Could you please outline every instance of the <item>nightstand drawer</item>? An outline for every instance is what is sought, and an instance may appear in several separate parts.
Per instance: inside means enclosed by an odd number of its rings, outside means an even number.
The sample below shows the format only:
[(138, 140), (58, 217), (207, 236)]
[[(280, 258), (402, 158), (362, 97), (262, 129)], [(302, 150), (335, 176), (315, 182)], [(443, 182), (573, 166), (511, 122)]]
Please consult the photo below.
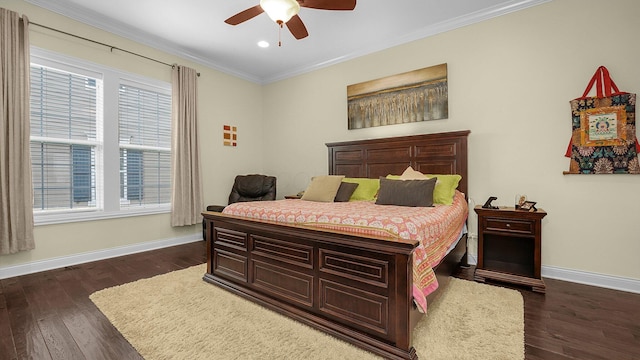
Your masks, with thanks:
[(505, 231), (514, 233), (527, 234), (534, 234), (535, 228), (535, 223), (532, 221), (525, 221), (512, 219), (496, 218), (489, 218), (491, 217), (487, 218), (486, 217), (485, 230), (490, 231)]

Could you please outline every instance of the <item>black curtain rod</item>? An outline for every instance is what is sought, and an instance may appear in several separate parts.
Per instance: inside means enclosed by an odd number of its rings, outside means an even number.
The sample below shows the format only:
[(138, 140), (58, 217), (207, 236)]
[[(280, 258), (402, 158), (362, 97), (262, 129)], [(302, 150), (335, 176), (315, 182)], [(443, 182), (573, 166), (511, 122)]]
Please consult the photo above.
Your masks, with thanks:
[[(34, 25), (53, 31), (84, 40), (93, 43), (107, 47), (113, 52), (114, 49), (136, 56), (152, 61), (174, 68), (177, 64), (169, 64), (162, 61), (121, 48), (84, 37), (70, 33), (41, 24), (29, 21), (29, 24)], [(197, 75), (199, 78), (200, 74), (198, 71)]]

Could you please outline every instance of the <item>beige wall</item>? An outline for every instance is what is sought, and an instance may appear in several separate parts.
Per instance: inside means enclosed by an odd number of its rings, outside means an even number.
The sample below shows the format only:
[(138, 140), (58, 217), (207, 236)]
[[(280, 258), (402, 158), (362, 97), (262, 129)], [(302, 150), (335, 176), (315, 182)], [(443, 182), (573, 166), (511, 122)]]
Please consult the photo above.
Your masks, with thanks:
[[(569, 160), (563, 156), (570, 136), (570, 111), (568, 101), (580, 95), (598, 65), (606, 65), (620, 88), (635, 93), (640, 92), (640, 72), (636, 14), (640, 13), (640, 3), (634, 0), (617, 0), (608, 2), (604, 13), (601, 0), (559, 0), (400, 46), (265, 86), (257, 85), (140, 45), (42, 10), (22, 1), (2, 0), (1, 6), (27, 15), (31, 20), (139, 52), (169, 63), (176, 62), (199, 69), (200, 125), (204, 170), (205, 204), (225, 203), (234, 174), (258, 171), (278, 176), (278, 197), (304, 189), (310, 176), (327, 173), (327, 142), (470, 129), (470, 198), (480, 204), (490, 195), (498, 196), (498, 204), (511, 205), (516, 193), (525, 193), (549, 213), (543, 222), (543, 265), (640, 280), (640, 236), (634, 225), (638, 219), (640, 199), (640, 177), (630, 175), (566, 176), (561, 173), (569, 168)], [(346, 85), (434, 65), (447, 62), (449, 73), (449, 119), (349, 131), (346, 127)], [(179, 237), (200, 232), (197, 226), (180, 229), (170, 228), (168, 214), (36, 227), (37, 250), (25, 253), (0, 257), (0, 267), (149, 241)], [(33, 27), (32, 40), (34, 45), (143, 75), (170, 81), (170, 68), (143, 60)], [(222, 124), (238, 125), (239, 129), (239, 148), (222, 147), (220, 137)]]
[[(607, 66), (618, 86), (625, 91), (640, 93), (640, 76), (637, 15), (640, 11), (640, 2), (633, 0), (618, 0), (605, 3), (597, 0), (557, 0), (528, 9), (386, 50), (266, 86), (264, 90), (265, 170), (278, 176), (280, 194), (293, 193), (305, 188), (310, 176), (328, 172), (325, 142), (470, 129), (470, 197), (479, 205), (490, 195), (498, 196), (498, 204), (512, 206), (515, 194), (525, 193), (549, 213), (543, 222), (543, 265), (640, 280), (640, 231), (638, 227), (640, 198), (640, 175), (563, 175), (570, 162), (564, 157), (571, 131), (569, 100), (580, 96), (599, 64)], [(449, 97), (449, 119), (357, 130), (346, 130), (346, 85), (434, 65), (448, 63)]]
[[(31, 21), (132, 51), (169, 63), (177, 63), (197, 69), (201, 74), (199, 81), (199, 123), (204, 184), (204, 204), (225, 204), (236, 173), (258, 172), (262, 171), (261, 151), (262, 147), (261, 104), (262, 87), (258, 85), (141, 45), (50, 12), (22, 1), (2, 0), (0, 6), (28, 16)], [(27, 264), (34, 262), (150, 242), (201, 235), (201, 226), (171, 228), (169, 213), (126, 218), (42, 226), (35, 228), (36, 250), (10, 255), (0, 256), (0, 268)], [(171, 68), (115, 50), (111, 52), (108, 48), (34, 26), (30, 26), (31, 45), (136, 74), (171, 82)], [(225, 123), (238, 126), (239, 145), (236, 149), (222, 146), (222, 128)]]

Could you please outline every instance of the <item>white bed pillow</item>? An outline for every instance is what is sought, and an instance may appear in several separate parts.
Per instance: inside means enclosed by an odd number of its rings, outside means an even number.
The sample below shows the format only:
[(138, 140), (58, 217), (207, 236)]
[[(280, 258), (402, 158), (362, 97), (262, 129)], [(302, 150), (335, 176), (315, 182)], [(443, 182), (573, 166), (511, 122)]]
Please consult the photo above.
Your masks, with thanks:
[(422, 173), (413, 169), (411, 166), (408, 166), (402, 174), (399, 179), (402, 180), (423, 180), (428, 179), (428, 177)]

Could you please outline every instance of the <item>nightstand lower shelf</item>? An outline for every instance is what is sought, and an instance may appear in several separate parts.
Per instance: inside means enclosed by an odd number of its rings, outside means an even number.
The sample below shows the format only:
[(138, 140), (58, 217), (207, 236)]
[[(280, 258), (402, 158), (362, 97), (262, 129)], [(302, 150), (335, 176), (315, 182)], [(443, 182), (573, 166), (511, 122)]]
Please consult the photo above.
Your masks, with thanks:
[(489, 209), (476, 206), (474, 210), (478, 216), (478, 259), (474, 279), (483, 282), (489, 279), (531, 287), (534, 292), (545, 293), (546, 287), (541, 275), (541, 247), (542, 219), (546, 216), (546, 212), (541, 209), (531, 212), (502, 207)]
[(482, 269), (476, 269), (474, 277), (474, 280), (481, 282), (485, 282), (485, 279), (491, 279), (510, 283), (515, 284), (523, 285), (532, 287), (532, 291), (540, 293), (546, 293), (546, 286), (543, 280), (529, 277), (512, 274), (505, 273)]

